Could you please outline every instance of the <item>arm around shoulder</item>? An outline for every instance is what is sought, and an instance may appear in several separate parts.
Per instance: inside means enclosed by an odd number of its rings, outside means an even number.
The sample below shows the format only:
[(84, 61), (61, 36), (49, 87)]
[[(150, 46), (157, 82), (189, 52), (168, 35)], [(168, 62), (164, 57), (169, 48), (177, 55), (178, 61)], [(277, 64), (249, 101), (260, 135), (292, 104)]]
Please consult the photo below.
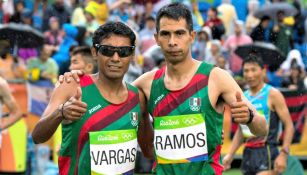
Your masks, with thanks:
[(68, 101), (71, 96), (73, 96), (74, 91), (70, 90), (72, 89), (76, 89), (78, 85), (76, 84), (78, 83), (70, 83), (68, 84), (64, 82), (64, 83), (55, 88), (51, 96), (49, 103), (44, 112), (41, 118), (37, 124), (36, 125), (32, 133), (32, 137), (34, 142), (37, 143), (41, 143), (45, 142), (52, 137), (53, 134), (64, 119), (63, 112), (64, 103)]

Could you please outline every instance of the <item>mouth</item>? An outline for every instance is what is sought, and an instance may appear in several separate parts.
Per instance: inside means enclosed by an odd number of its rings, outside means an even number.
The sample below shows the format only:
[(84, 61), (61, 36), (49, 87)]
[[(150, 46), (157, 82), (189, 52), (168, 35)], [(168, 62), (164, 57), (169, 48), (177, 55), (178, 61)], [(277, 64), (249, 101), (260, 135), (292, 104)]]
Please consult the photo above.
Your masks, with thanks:
[(172, 56), (177, 56), (181, 54), (181, 51), (168, 51), (167, 53)]
[(120, 70), (121, 68), (121, 66), (113, 65), (108, 65), (108, 68), (111, 70)]

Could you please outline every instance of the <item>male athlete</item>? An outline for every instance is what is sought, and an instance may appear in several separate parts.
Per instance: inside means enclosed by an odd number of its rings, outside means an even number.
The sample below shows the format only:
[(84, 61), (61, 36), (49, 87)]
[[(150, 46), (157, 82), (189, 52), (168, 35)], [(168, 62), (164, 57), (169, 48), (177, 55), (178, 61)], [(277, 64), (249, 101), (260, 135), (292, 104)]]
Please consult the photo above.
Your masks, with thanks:
[[(257, 110), (266, 120), (269, 126), (269, 133), (265, 136), (257, 137), (250, 133), (248, 128), (242, 124), (236, 132), (229, 153), (223, 158), (223, 163), (225, 170), (229, 169), (235, 153), (242, 143), (245, 142), (245, 147), (243, 155), (242, 166), (243, 174), (248, 175), (252, 174), (263, 175), (277, 174), (281, 173), (286, 169), (287, 161), (287, 157), (289, 153), (289, 147), (292, 141), (294, 130), (292, 121), (284, 98), (280, 91), (265, 83), (264, 82), (265, 70), (261, 58), (255, 55), (251, 55), (243, 60), (243, 75), (250, 88), (244, 92), (244, 94), (250, 102), (254, 105)], [(281, 150), (278, 152), (278, 143), (280, 127), (280, 119), (285, 128), (284, 132), (285, 134)]]
[[(146, 133), (151, 126), (148, 119), (139, 119), (143, 116), (142, 112), (144, 101), (137, 88), (127, 83), (123, 83), (123, 76), (127, 72), (130, 61), (134, 55), (135, 43), (136, 36), (130, 28), (121, 22), (108, 22), (97, 29), (94, 34), (93, 41), (92, 54), (98, 62), (99, 72), (95, 74), (80, 76), (80, 83), (63, 83), (56, 87), (41, 120), (37, 124), (32, 134), (33, 139), (35, 143), (41, 143), (47, 141), (53, 134), (61, 122), (63, 134), (59, 160), (60, 175), (87, 174), (133, 174), (137, 149), (137, 134), (141, 148), (144, 148), (142, 143), (151, 141), (146, 141), (146, 137), (141, 136)], [(144, 132), (142, 128), (143, 124), (139, 127), (139, 122), (143, 123), (147, 120), (149, 124)], [(147, 152), (143, 149), (145, 156)]]

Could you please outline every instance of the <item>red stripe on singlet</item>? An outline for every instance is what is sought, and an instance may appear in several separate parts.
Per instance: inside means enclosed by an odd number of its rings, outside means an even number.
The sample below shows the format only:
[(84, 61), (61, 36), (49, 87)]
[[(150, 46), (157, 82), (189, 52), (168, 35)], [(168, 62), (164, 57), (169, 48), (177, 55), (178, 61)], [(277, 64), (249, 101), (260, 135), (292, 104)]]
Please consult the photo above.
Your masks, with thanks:
[(221, 147), (221, 145), (218, 145), (216, 148), (214, 153), (212, 157), (213, 161), (210, 165), (211, 165), (212, 169), (214, 170), (216, 175), (222, 175), (223, 170), (223, 166), (220, 163)]
[(132, 110), (139, 102), (138, 95), (133, 92), (134, 91), (129, 91), (129, 93), (128, 98), (126, 102), (120, 105), (110, 105), (104, 108), (97, 112), (86, 121), (82, 127), (78, 139), (78, 145), (76, 161), (74, 174), (77, 175), (78, 173), (78, 163), (81, 152), (85, 144), (89, 139), (89, 135), (88, 133), (92, 131), (97, 131), (101, 130), (107, 126), (120, 118), (128, 112)]
[(201, 74), (196, 74), (192, 79), (188, 85), (182, 89), (177, 91), (172, 91), (163, 98), (156, 106), (153, 113), (154, 117), (161, 116), (165, 116), (168, 114), (186, 100), (198, 91), (208, 85), (208, 76)]
[(165, 71), (165, 67), (162, 68), (156, 71), (154, 78), (154, 80), (158, 79), (163, 75)]
[(84, 75), (79, 77), (80, 79), (80, 86), (83, 87), (90, 85), (94, 83), (91, 77), (89, 76), (91, 75)]

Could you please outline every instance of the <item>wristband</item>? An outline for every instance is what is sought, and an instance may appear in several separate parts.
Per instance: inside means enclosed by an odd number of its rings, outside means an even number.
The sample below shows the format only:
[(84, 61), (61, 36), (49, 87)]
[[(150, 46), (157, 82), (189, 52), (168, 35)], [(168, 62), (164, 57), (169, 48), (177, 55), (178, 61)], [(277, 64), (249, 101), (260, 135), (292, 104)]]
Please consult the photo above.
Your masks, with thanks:
[(254, 115), (253, 109), (252, 111), (249, 107), (248, 109), (250, 114), (249, 116), (249, 120), (245, 123), (248, 124), (249, 124), (253, 121)]
[(63, 103), (61, 107), (61, 111), (60, 109), (61, 113), (62, 119), (66, 120), (66, 118), (64, 114), (64, 106), (67, 101)]
[(287, 155), (289, 155), (289, 148), (281, 148), (280, 152), (283, 152)]

